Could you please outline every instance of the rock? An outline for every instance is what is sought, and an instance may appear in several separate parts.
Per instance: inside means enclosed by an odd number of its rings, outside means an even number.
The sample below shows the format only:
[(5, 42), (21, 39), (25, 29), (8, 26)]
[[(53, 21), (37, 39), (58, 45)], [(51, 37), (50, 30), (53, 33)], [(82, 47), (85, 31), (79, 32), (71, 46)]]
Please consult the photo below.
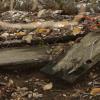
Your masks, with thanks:
[(45, 91), (50, 90), (53, 88), (53, 82), (52, 84), (51, 82), (43, 86), (43, 90)]

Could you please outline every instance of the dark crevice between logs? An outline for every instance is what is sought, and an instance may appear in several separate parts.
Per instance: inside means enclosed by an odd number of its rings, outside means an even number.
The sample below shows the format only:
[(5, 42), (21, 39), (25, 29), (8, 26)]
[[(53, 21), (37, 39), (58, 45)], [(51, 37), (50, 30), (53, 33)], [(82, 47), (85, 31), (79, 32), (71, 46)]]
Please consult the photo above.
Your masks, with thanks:
[(9, 72), (10, 71), (21, 71), (19, 72), (26, 71), (27, 70), (28, 72), (31, 68), (32, 71), (36, 71), (43, 67), (44, 66), (48, 63), (49, 63), (49, 62), (48, 58), (47, 60), (42, 59), (37, 61), (35, 60), (31, 60), (27, 61), (29, 60), (25, 61), (17, 62), (12, 63), (0, 64), (0, 72), (5, 71)]
[(64, 43), (72, 41), (75, 41), (77, 38), (82, 37), (86, 34), (80, 34), (76, 36), (73, 35), (61, 36), (48, 37), (40, 39), (37, 38), (32, 40), (31, 43), (27, 43), (26, 41), (22, 40), (10, 40), (2, 42), (0, 42), (0, 48), (2, 48), (7, 47), (5, 48), (12, 47), (19, 47), (27, 45), (32, 45), (30, 46), (35, 45), (37, 45), (42, 43), (43, 44), (49, 44), (60, 43)]

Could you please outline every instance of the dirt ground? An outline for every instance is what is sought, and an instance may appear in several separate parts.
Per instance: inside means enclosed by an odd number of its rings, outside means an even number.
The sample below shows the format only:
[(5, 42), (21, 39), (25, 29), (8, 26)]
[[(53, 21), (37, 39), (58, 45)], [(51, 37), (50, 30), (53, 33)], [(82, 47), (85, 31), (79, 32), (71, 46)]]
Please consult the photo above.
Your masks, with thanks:
[[(30, 70), (32, 71), (28, 70), (27, 69), (27, 73), (24, 69), (24, 71), (5, 71), (7, 72), (1, 71), (0, 74), (0, 96), (1, 100), (99, 100), (100, 98), (100, 96), (98, 95), (95, 96), (91, 94), (92, 89), (100, 86), (100, 67), (99, 69), (100, 64), (96, 65), (98, 66), (94, 66), (94, 69), (90, 70), (87, 74), (79, 78), (75, 83), (71, 84), (68, 83), (63, 80), (62, 80), (58, 78), (53, 77), (55, 76), (51, 76), (45, 75), (45, 74), (38, 71)], [(48, 84), (52, 83), (52, 86), (48, 89), (47, 87), (47, 90), (43, 90), (43, 87)]]

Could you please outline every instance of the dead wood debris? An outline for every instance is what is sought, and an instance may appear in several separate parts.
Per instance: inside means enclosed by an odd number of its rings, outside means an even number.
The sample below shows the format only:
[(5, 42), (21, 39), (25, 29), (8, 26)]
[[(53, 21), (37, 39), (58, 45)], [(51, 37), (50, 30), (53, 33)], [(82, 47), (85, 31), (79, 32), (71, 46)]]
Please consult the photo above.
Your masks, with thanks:
[[(83, 6), (87, 6), (85, 10), (85, 12), (83, 8), (83, 12), (76, 16), (72, 15), (68, 15), (64, 14), (62, 10), (57, 10), (53, 11), (50, 9), (44, 9), (38, 12), (32, 13), (27, 12), (23, 11), (16, 11), (18, 10), (13, 11), (9, 11), (5, 12), (0, 15), (0, 48), (3, 47), (7, 48), (8, 47), (13, 46), (22, 46), (26, 44), (30, 45), (31, 44), (33, 40), (37, 40), (41, 46), (46, 45), (42, 42), (44, 41), (48, 44), (45, 44), (52, 47), (50, 47), (51, 49), (46, 51), (49, 56), (49, 60), (51, 60), (51, 61), (56, 59), (56, 57), (60, 57), (59, 55), (66, 53), (66, 49), (68, 46), (68, 44), (71, 46), (77, 43), (79, 43), (82, 37), (80, 36), (83, 35), (83, 36), (89, 32), (99, 30), (100, 30), (100, 16), (98, 13), (100, 10), (98, 9), (99, 5), (97, 4), (91, 8), (91, 3), (89, 3), (85, 4), (87, 0), (81, 0), (82, 2), (81, 3)], [(93, 100), (99, 100), (100, 98), (100, 67), (99, 69), (100, 63), (99, 65), (95, 65), (84, 77), (78, 81), (74, 84), (70, 84), (70, 85), (62, 80), (57, 79), (53, 76), (49, 77), (50, 76), (42, 74), (39, 72), (33, 72), (28, 71), (24, 73), (18, 71), (10, 72), (7, 71), (7, 74), (5, 71), (1, 72), (0, 73), (0, 99), (3, 100), (7, 100), (5, 99), (12, 100), (63, 100)], [(63, 38), (61, 37), (64, 36), (74, 36), (80, 35), (77, 39), (75, 38), (68, 43), (59, 44), (57, 43), (58, 36), (60, 39), (60, 43)], [(48, 39), (48, 37), (53, 38), (51, 37), (56, 37), (54, 42), (54, 39), (53, 41), (54, 45), (52, 46), (47, 43)], [(76, 6), (80, 9), (80, 3)], [(65, 41), (67, 42), (66, 38)], [(44, 40), (47, 39), (47, 41)]]

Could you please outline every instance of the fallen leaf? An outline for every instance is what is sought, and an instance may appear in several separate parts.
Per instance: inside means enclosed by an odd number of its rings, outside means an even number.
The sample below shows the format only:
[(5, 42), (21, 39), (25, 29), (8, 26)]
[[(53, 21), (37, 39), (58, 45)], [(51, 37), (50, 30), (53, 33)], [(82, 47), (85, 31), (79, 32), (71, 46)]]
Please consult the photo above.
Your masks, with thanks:
[(93, 88), (90, 93), (90, 94), (96, 96), (94, 95), (100, 94), (100, 88)]
[(88, 27), (93, 30), (95, 30), (99, 28), (95, 25), (93, 26)]
[(80, 34), (81, 30), (81, 28), (79, 27), (74, 27), (72, 31), (72, 34), (75, 35)]
[(33, 38), (34, 37), (30, 34), (28, 35), (23, 37), (22, 40), (24, 40), (28, 43), (32, 43), (31, 42)]
[(54, 84), (50, 82), (50, 83), (47, 84), (43, 86), (43, 89), (44, 91), (52, 89), (53, 85)]
[(9, 36), (9, 33), (4, 33), (0, 36), (6, 38)]
[(23, 36), (27, 34), (24, 32), (19, 32), (14, 34), (17, 36)]
[(61, 21), (57, 23), (56, 23), (54, 27), (58, 27), (61, 28), (62, 27), (63, 28), (68, 26), (69, 24), (70, 23), (66, 20), (62, 20), (64, 21)]
[(39, 33), (49, 33), (50, 31), (50, 29), (40, 28), (36, 29), (36, 32)]

